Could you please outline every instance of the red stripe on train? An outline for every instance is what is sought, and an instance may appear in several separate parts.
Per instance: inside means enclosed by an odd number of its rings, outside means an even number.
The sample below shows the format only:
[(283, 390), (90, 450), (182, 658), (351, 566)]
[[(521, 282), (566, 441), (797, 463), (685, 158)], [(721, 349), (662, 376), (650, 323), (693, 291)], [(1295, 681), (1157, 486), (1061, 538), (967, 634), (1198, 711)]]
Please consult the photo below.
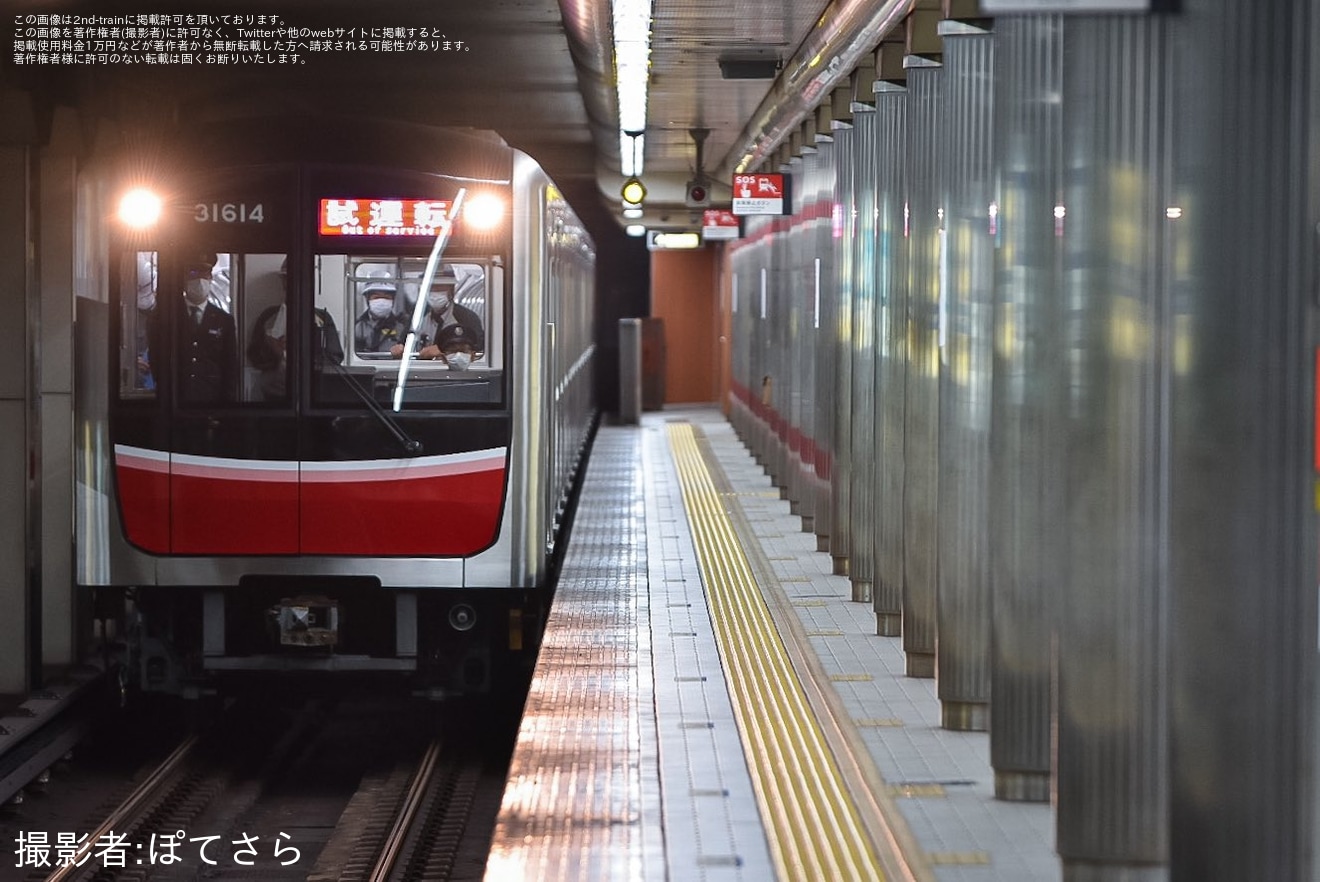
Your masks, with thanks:
[(164, 454), (135, 448), (116, 448), (117, 476), (121, 514), (127, 540), (145, 551), (158, 554), (270, 555), (315, 554), (379, 556), (459, 556), (472, 554), (492, 544), (497, 537), (506, 476), (504, 449), (414, 459), (344, 463), (274, 463)]

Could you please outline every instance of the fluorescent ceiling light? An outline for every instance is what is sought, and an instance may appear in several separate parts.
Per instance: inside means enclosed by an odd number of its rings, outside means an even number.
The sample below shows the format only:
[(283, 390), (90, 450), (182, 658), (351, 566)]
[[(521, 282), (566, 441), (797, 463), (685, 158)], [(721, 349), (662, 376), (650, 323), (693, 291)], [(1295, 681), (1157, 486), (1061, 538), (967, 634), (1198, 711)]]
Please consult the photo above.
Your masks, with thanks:
[(612, 0), (613, 32), (619, 113), (622, 173), (626, 175), (638, 175), (642, 173), (641, 142), (640, 134), (646, 128), (651, 19), (651, 0)]
[(646, 229), (644, 225), (640, 224), (631, 224), (626, 227), (625, 231), (629, 236), (640, 237), (646, 233)]
[(622, 213), (622, 217), (629, 219), (635, 219), (643, 217), (645, 211), (641, 208), (625, 208)]
[(694, 249), (701, 246), (701, 239), (699, 234), (695, 232), (668, 232), (658, 231), (653, 234), (650, 244), (653, 249)]

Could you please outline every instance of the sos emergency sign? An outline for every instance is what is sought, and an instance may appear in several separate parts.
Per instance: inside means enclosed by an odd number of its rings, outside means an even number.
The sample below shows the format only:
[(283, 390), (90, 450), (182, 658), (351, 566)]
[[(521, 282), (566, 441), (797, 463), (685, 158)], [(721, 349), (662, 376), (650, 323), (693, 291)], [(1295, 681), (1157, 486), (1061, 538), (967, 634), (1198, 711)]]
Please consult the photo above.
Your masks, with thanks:
[(779, 215), (784, 213), (785, 199), (784, 176), (780, 174), (736, 174), (733, 178), (733, 187), (732, 210), (734, 215)]

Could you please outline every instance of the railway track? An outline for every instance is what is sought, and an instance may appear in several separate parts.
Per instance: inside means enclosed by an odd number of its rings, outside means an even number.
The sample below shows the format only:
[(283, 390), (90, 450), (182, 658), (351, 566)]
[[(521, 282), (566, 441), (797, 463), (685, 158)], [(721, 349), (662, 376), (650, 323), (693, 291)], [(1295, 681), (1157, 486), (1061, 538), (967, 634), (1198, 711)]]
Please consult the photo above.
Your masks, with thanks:
[[(44, 830), (37, 815), (15, 832), (11, 851), (25, 866), (14, 876), (0, 870), (0, 878), (36, 882), (180, 882), (197, 878), (385, 882), (479, 878), (488, 837), (497, 813), (507, 755), (491, 755), (489, 735), (445, 738), (432, 715), (371, 704), (309, 702), (295, 709), (236, 703), (208, 731), (179, 737), (124, 779), (132, 779), (88, 812), (89, 799), (48, 816)], [(60, 792), (76, 790), (77, 770), (58, 776), (45, 800), (58, 803)]]

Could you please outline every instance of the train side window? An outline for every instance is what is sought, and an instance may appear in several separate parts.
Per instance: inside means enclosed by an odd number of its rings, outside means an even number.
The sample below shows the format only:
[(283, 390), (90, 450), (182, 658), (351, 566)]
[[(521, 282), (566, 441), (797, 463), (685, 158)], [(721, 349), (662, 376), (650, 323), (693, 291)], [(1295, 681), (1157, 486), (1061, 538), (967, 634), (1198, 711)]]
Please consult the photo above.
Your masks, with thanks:
[(243, 270), (240, 288), (244, 302), (241, 347), (244, 357), (242, 384), (244, 402), (284, 402), (288, 400), (288, 368), (286, 349), (289, 331), (293, 328), (287, 312), (287, 256), (283, 254), (252, 254), (243, 256)]
[(153, 325), (156, 307), (159, 255), (156, 251), (127, 252), (121, 263), (120, 294), (119, 391), (122, 398), (153, 398), (156, 393), (156, 378), (152, 362)]

